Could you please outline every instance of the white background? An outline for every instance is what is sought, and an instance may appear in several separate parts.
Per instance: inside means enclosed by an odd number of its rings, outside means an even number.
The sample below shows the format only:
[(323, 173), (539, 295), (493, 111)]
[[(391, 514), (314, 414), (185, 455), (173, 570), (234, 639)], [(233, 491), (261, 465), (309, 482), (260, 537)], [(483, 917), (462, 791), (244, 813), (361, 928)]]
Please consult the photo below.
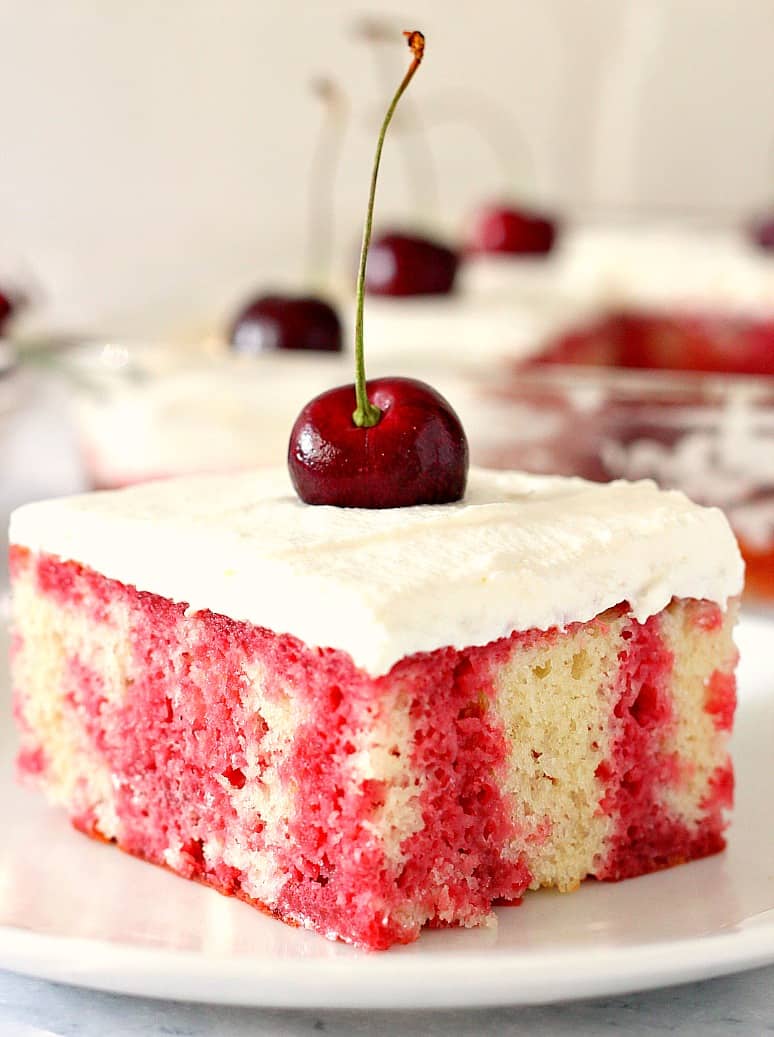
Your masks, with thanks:
[[(512, 191), (571, 213), (604, 207), (683, 207), (732, 219), (774, 198), (774, 0), (417, 0), (413, 3), (284, 0), (0, 0), (0, 269), (39, 281), (58, 320), (117, 325), (139, 311), (206, 314), (252, 282), (301, 276), (309, 161), (321, 109), (307, 87), (313, 73), (334, 74), (350, 94), (353, 111), (336, 197), (337, 248), (342, 262), (350, 263), (358, 237), (374, 135), (373, 120), (387, 98), (370, 52), (351, 32), (356, 13), (387, 10), (396, 28), (421, 27), (429, 38), (426, 62), (412, 87), (412, 103), (424, 121), (440, 181), (438, 204), (426, 217), (455, 232), (472, 206), (505, 187), (490, 152), (471, 126), (436, 120), (437, 111), (473, 91), (506, 108), (511, 118)], [(416, 199), (407, 188), (400, 148), (389, 141), (380, 191), (380, 215), (413, 218)], [(382, 54), (398, 78), (408, 59), (398, 39)]]

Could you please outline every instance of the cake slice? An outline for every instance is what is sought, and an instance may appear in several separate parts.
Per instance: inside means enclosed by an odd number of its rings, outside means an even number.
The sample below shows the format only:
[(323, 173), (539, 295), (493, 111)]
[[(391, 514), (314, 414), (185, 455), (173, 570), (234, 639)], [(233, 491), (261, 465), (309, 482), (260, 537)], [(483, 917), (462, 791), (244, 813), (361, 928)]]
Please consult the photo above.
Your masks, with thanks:
[(722, 514), (647, 482), (607, 484), (473, 469), (464, 501), (453, 504), (376, 511), (303, 505), (282, 471), (186, 478), (24, 506), (11, 519), (11, 563), (15, 625), (12, 667), (21, 772), (66, 809), (76, 827), (136, 855), (244, 899), (284, 920), (372, 949), (414, 940), (423, 926), (476, 925), (491, 919), (493, 903), (518, 901), (530, 887), (574, 888), (586, 877), (625, 878), (719, 851), (734, 781), (726, 747), (735, 705), (732, 627), (743, 575), (736, 543)]

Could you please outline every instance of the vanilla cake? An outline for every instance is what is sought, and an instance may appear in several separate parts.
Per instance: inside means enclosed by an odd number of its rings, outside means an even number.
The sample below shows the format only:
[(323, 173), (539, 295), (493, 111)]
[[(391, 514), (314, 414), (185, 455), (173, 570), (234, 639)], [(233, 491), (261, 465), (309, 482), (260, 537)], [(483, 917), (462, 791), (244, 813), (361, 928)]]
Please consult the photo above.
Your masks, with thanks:
[(294, 496), (284, 470), (179, 479), (23, 506), (12, 516), (13, 675), (21, 773), (67, 811), (77, 829), (244, 900), (282, 919), (370, 949), (412, 941), (424, 926), (477, 925), (492, 919), (493, 904), (516, 901), (538, 886), (572, 890), (586, 877), (622, 879), (719, 851), (734, 784), (726, 744), (735, 708), (733, 624), (743, 565), (724, 516), (647, 482), (607, 484), (472, 469), (466, 498), (458, 503), (380, 511), (306, 506)]

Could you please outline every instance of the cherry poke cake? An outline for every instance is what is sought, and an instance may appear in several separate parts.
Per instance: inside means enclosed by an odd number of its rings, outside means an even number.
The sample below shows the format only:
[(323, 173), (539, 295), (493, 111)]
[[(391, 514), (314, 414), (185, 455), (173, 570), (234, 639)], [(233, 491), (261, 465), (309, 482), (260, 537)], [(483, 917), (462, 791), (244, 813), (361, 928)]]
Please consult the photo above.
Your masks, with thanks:
[(13, 515), (11, 560), (15, 622), (13, 680), (21, 746), (19, 765), (85, 832), (264, 908), (278, 917), (373, 949), (415, 939), (423, 925), (475, 925), (487, 920), (496, 901), (514, 901), (538, 885), (570, 890), (590, 874), (604, 880), (628, 877), (719, 851), (734, 781), (726, 747), (734, 710), (733, 600), (742, 587), (742, 563), (724, 516), (647, 483), (598, 485), (577, 480), (472, 470), (467, 495), (458, 503), (381, 510), (309, 506), (297, 500), (284, 472), (193, 477), (27, 505)]
[(453, 406), (431, 386), (412, 377), (366, 380), (363, 335), (365, 273), (381, 144), (398, 100), (423, 58), (424, 37), (407, 33), (413, 60), (384, 120), (374, 165), (358, 275), (354, 383), (328, 390), (305, 404), (290, 432), (286, 468), (174, 479), (26, 505), (12, 515), (10, 535), (14, 623), (12, 677), (20, 738), (19, 767), (88, 834), (259, 907), (287, 922), (373, 950), (415, 940), (424, 926), (477, 926), (493, 918), (493, 907), (543, 886), (571, 891), (587, 877), (620, 880), (720, 851), (734, 786), (727, 746), (735, 705), (733, 626), (744, 566), (724, 515), (647, 481), (600, 484), (570, 478), (470, 469), (467, 437)]

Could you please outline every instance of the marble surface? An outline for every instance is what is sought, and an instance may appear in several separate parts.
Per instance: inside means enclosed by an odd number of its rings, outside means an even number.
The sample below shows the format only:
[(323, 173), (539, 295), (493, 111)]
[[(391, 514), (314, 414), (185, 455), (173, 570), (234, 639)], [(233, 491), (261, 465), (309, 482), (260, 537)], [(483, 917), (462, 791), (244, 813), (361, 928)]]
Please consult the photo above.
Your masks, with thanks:
[(553, 1006), (441, 1012), (292, 1011), (200, 1006), (122, 997), (60, 986), (0, 972), (0, 1037), (241, 1037), (268, 1035), (292, 1037), (309, 1034), (368, 1035), (420, 1034), (433, 1037), (488, 1033), (553, 1037), (624, 1033), (633, 1037), (663, 1033), (709, 1037), (774, 1033), (774, 967), (660, 991)]
[[(774, 967), (675, 988), (555, 1006), (442, 1012), (287, 1011), (188, 1005), (111, 995), (61, 986), (0, 971), (0, 1037), (205, 1037), (255, 1037), (263, 1034), (292, 1035), (323, 1033), (350, 1035), (412, 1033), (449, 1036), (487, 1032), (509, 1035), (617, 1034), (643, 1035), (656, 1033), (717, 1035), (774, 1033)], [(20, 416), (0, 441), (0, 521), (4, 526), (8, 509), (23, 500), (76, 488), (81, 477), (71, 438), (63, 427), (61, 410), (50, 396), (40, 397), (37, 409)]]

